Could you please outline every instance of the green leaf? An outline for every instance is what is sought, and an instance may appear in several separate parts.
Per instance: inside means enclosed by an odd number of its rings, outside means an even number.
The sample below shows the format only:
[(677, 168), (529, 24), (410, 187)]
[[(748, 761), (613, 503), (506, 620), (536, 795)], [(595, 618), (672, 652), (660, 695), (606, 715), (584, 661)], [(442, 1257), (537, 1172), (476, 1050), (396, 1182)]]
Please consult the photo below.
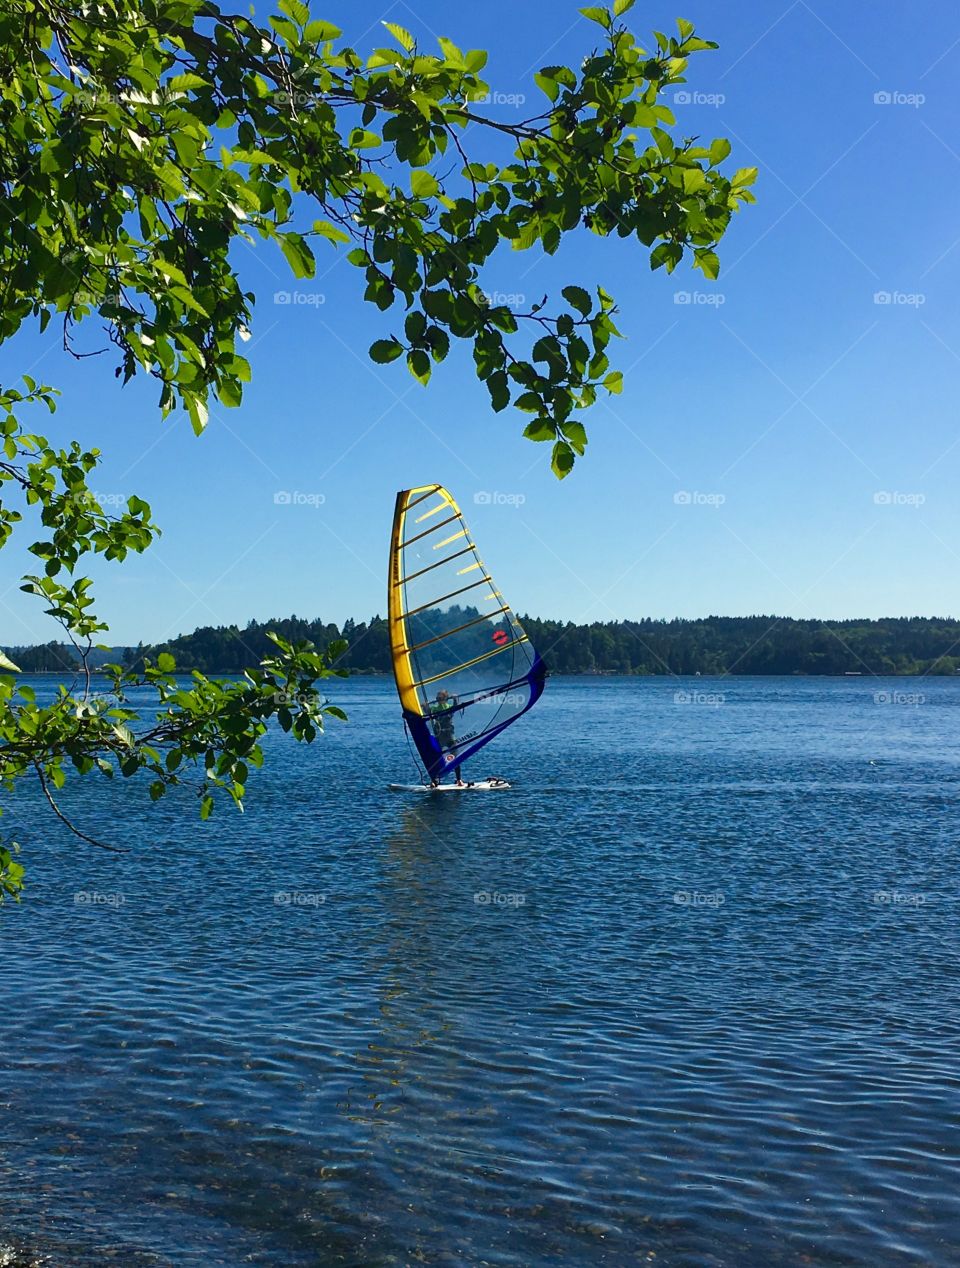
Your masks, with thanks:
[(554, 446), (552, 453), (551, 468), (554, 474), (561, 480), (565, 478), (573, 468), (575, 461), (575, 455), (570, 445), (563, 441), (558, 441)]
[(614, 17), (620, 17), (634, 6), (635, 0), (615, 0), (613, 11)]
[(157, 664), (159, 670), (164, 673), (172, 673), (175, 669), (175, 659), (169, 652), (162, 652), (158, 655)]
[(422, 169), (414, 170), (411, 176), (411, 190), (417, 198), (431, 198), (438, 194), (440, 189), (439, 183), (432, 174)]
[(710, 280), (717, 280), (720, 270), (720, 261), (716, 253), (710, 250), (695, 250), (694, 267), (700, 268), (706, 278)]
[(288, 45), (295, 46), (299, 44), (300, 40), (300, 33), (296, 25), (288, 20), (271, 16), (268, 20), (270, 25), (274, 31), (281, 35)]
[(324, 237), (331, 241), (332, 244), (343, 243), (347, 243), (351, 241), (350, 237), (345, 231), (325, 220), (317, 220), (313, 222), (313, 231), (319, 235)]
[(540, 414), (544, 407), (542, 397), (536, 392), (529, 391), (520, 395), (514, 402), (515, 407), (525, 412)]
[(663, 129), (658, 127), (650, 130), (659, 151), (664, 158), (671, 160), (676, 156), (676, 148), (672, 139)]
[(279, 7), (281, 11), (291, 17), (299, 26), (304, 27), (309, 20), (310, 16), (309, 7), (300, 0), (279, 0)]
[(315, 258), (310, 247), (302, 236), (297, 233), (287, 233), (279, 235), (281, 249), (296, 278), (300, 279), (311, 278), (315, 275)]
[(716, 42), (705, 40), (699, 37), (688, 37), (684, 42), (684, 52), (688, 54), (697, 51), (715, 50), (720, 47)]
[(304, 32), (305, 39), (311, 43), (319, 43), (333, 40), (342, 35), (342, 29), (329, 22), (320, 20), (316, 20), (308, 23)]
[(416, 344), (423, 340), (426, 328), (426, 317), (420, 310), (414, 310), (407, 317), (404, 324), (405, 334), (409, 343)]
[(223, 404), (229, 408), (239, 407), (242, 401), (242, 387), (236, 380), (224, 378), (217, 387), (217, 397)]
[(592, 21), (596, 22), (609, 31), (612, 24), (611, 18), (608, 10), (598, 7), (589, 7), (578, 10), (582, 15)]
[(166, 93), (188, 92), (211, 87), (210, 83), (195, 73), (186, 73), (174, 76), (165, 82), (164, 89)]
[(684, 193), (689, 194), (698, 192), (706, 185), (707, 181), (706, 174), (699, 168), (684, 168), (682, 171), (682, 185)]
[(415, 349), (407, 354), (407, 365), (412, 375), (425, 387), (428, 383), (432, 373), (430, 359), (426, 352), (420, 349)]
[(189, 286), (188, 280), (182, 270), (171, 262), (161, 258), (154, 260), (154, 267), (169, 281), (177, 283), (185, 287)]
[(463, 53), (453, 42), (444, 37), (438, 37), (438, 42), (447, 61), (459, 66), (463, 64)]
[(355, 128), (350, 132), (348, 144), (352, 148), (358, 150), (378, 148), (383, 144), (382, 138), (377, 134), (361, 128)]
[(672, 242), (663, 242), (651, 254), (651, 268), (655, 270), (665, 265), (668, 273), (672, 273), (683, 256), (683, 248), (680, 243)]
[(592, 299), (588, 292), (580, 287), (571, 285), (564, 288), (562, 294), (569, 304), (585, 316), (589, 315), (592, 308)]
[(532, 441), (538, 442), (554, 440), (556, 436), (556, 426), (550, 418), (539, 418), (527, 425), (523, 433), (524, 437)]
[(651, 128), (657, 125), (659, 117), (654, 107), (639, 101), (627, 102), (622, 111), (624, 122), (629, 126)]
[(561, 431), (578, 455), (583, 455), (588, 442), (587, 434), (583, 425), (577, 421), (571, 420), (561, 425)]
[(426, 339), (429, 344), (432, 357), (436, 363), (442, 362), (449, 353), (450, 343), (448, 334), (440, 328), (435, 326), (429, 328), (426, 334)]
[(730, 141), (725, 138), (717, 138), (710, 144), (710, 160), (711, 166), (717, 166), (727, 158), (731, 152), (732, 147)]
[(385, 364), (395, 361), (404, 353), (404, 347), (395, 337), (388, 340), (379, 340), (374, 342), (369, 349), (369, 354), (372, 360), (379, 364)]
[(534, 76), (534, 81), (548, 97), (551, 102), (556, 102), (559, 95), (560, 87), (556, 80), (541, 72), (537, 72)]
[(382, 24), (407, 52), (411, 52), (415, 47), (415, 41), (413, 36), (403, 27), (395, 23), (383, 21)]
[(209, 417), (209, 413), (205, 402), (198, 397), (192, 396), (187, 399), (187, 409), (194, 435), (199, 435), (206, 427)]
[(621, 395), (623, 387), (623, 374), (619, 371), (614, 371), (607, 375), (603, 382), (603, 386), (613, 394)]
[(487, 387), (490, 394), (492, 406), (495, 412), (500, 412), (510, 404), (510, 391), (507, 373), (503, 371), (496, 371), (488, 377), (486, 381)]

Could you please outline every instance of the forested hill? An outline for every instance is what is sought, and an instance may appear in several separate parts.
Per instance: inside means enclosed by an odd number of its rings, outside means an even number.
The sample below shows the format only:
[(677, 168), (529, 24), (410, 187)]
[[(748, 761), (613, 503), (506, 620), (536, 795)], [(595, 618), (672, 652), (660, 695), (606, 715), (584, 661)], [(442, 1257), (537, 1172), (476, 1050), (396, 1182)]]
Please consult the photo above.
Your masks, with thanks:
[[(803, 621), (765, 616), (711, 617), (695, 620), (640, 620), (583, 625), (520, 617), (552, 673), (685, 674), (840, 674), (855, 672), (886, 674), (953, 673), (960, 669), (960, 621), (944, 618), (901, 618), (833, 622)], [(351, 644), (341, 664), (357, 672), (390, 672), (390, 654), (386, 622), (378, 616), (367, 623), (348, 622), (343, 626), (293, 617), (236, 627), (202, 628), (162, 646), (142, 650), (153, 659), (161, 649), (172, 652), (180, 669), (196, 668), (209, 673), (233, 673), (258, 662), (272, 647), (266, 636), (271, 629), (290, 639), (308, 639), (320, 646), (342, 636)], [(129, 653), (128, 662), (134, 663), (138, 652)]]

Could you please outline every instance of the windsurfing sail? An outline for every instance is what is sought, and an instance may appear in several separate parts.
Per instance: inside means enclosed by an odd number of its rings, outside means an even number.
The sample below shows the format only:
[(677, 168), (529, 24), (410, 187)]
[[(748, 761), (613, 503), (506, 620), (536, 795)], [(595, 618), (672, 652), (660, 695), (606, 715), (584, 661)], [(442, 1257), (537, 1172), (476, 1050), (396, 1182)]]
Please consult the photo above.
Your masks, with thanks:
[(542, 693), (546, 671), (528, 637), (483, 564), (458, 505), (446, 489), (434, 483), (397, 494), (389, 563), (388, 609), (393, 667), (405, 722), (431, 781), (465, 762), (532, 707)]

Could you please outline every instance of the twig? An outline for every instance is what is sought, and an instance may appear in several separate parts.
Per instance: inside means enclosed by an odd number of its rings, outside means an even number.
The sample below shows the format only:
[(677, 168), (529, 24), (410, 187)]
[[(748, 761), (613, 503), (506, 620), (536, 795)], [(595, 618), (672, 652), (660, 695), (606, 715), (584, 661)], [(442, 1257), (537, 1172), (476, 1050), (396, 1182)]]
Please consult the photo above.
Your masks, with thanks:
[(120, 854), (128, 853), (125, 849), (107, 844), (89, 836), (77, 828), (61, 810), (54, 799), (48, 787), (42, 768), (38, 763), (34, 763), (42, 791), (46, 799), (56, 815), (75, 836), (84, 841), (101, 849)]

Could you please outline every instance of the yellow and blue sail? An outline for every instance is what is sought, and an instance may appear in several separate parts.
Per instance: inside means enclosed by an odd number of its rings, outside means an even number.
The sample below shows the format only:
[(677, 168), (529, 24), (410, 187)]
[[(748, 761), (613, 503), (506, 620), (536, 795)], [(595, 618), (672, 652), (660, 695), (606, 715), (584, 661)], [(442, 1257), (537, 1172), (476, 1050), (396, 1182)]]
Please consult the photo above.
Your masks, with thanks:
[(434, 483), (397, 494), (389, 562), (388, 613), (394, 674), (406, 724), (429, 777), (436, 780), (470, 758), (531, 708), (544, 690), (545, 669), (530, 640), (484, 566), (458, 505), (446, 489)]

